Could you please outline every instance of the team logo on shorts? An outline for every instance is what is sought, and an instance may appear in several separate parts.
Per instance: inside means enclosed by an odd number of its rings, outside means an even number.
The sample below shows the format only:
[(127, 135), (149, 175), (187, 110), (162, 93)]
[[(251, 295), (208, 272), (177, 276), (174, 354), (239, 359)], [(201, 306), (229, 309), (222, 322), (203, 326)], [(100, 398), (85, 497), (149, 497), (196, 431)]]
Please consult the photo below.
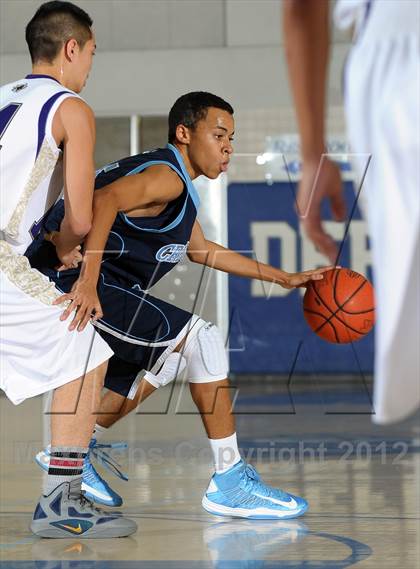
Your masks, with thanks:
[(160, 248), (156, 254), (156, 259), (160, 262), (177, 263), (182, 260), (187, 250), (187, 246), (183, 244), (171, 244)]

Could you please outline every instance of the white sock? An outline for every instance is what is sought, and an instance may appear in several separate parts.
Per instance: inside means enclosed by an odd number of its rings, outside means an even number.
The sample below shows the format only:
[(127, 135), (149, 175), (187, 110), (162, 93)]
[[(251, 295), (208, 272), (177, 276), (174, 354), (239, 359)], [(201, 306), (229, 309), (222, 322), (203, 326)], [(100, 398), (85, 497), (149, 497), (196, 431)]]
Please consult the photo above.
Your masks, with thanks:
[(230, 436), (219, 439), (209, 439), (210, 444), (213, 454), (216, 473), (220, 474), (230, 469), (234, 465), (241, 460), (241, 458), (237, 443), (237, 437), (236, 432)]
[(95, 425), (92, 437), (98, 440), (102, 439), (106, 432), (107, 432), (108, 428), (98, 425), (100, 424), (95, 424)]
[(82, 478), (83, 464), (89, 448), (79, 447), (73, 447), (57, 446), (50, 449), (50, 459), (48, 473), (44, 478), (43, 483), (43, 495), (47, 496), (55, 490), (60, 485), (65, 482), (71, 482), (74, 484), (77, 480), (77, 484), (81, 486)]

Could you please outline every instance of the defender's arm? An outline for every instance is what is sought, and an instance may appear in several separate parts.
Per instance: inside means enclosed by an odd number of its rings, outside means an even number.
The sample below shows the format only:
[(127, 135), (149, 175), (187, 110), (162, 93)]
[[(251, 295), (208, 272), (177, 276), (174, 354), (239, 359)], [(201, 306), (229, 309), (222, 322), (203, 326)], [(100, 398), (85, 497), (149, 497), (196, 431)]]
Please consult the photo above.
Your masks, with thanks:
[(58, 145), (62, 142), (64, 147), (63, 160), (63, 166), (65, 214), (60, 227), (60, 231), (51, 239), (56, 247), (59, 258), (65, 263), (66, 258), (75, 247), (80, 244), (91, 228), (92, 216), (92, 205), (94, 182), (94, 167), (93, 156), (95, 141), (95, 121), (93, 112), (84, 101), (74, 98), (68, 98), (59, 106), (53, 121), (53, 135)]
[(306, 234), (321, 253), (328, 257), (331, 262), (336, 262), (338, 250), (336, 243), (326, 231), (321, 219), (321, 203), (324, 198), (329, 199), (334, 220), (343, 221), (346, 215), (346, 208), (342, 190), (340, 171), (336, 164), (325, 156), (325, 113), (329, 52), (330, 48), (329, 13), (329, 0), (283, 0), (283, 24), (286, 58), (299, 129), (302, 158), (302, 178), (299, 185), (296, 203), (299, 217)]

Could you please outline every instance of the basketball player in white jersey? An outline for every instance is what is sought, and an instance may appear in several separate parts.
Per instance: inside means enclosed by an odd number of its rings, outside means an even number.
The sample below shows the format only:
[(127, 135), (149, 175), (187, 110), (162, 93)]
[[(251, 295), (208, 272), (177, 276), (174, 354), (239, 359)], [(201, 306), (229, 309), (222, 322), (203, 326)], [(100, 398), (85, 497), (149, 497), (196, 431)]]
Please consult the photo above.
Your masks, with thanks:
[(0, 386), (14, 404), (54, 389), (51, 426), (54, 456), (31, 525), (32, 532), (42, 537), (65, 538), (72, 536), (91, 538), (122, 537), (135, 532), (136, 523), (95, 509), (81, 492), (81, 474), (96, 418), (96, 410), (107, 362), (113, 352), (90, 325), (82, 332), (69, 332), (66, 322), (60, 321), (61, 309), (53, 304), (59, 295), (53, 283), (31, 267), (23, 253), (39, 230), (43, 217), (55, 201), (64, 185), (65, 216), (54, 241), (63, 268), (76, 264), (80, 255), (76, 249), (91, 227), (94, 172), (93, 153), (95, 138), (94, 115), (78, 94), (83, 88), (91, 66), (95, 45), (91, 19), (84, 11), (71, 3), (54, 1), (42, 5), (26, 27), (26, 37), (33, 65), (31, 74), (0, 89), (0, 155), (1, 177), (0, 275), (2, 322), (0, 347), (1, 367)]
[[(345, 69), (345, 102), (349, 137), (357, 171), (361, 180), (370, 156), (361, 196), (365, 206), (372, 247), (377, 316), (375, 343), (374, 422), (385, 424), (404, 419), (416, 410), (420, 403), (420, 308), (419, 292), (420, 158), (420, 3), (404, 0), (341, 0), (336, 5), (335, 18), (340, 27), (354, 26), (355, 38)], [(298, 194), (298, 205), (301, 212), (310, 204), (309, 213), (302, 221), (305, 231), (320, 251), (335, 263), (337, 246), (322, 226), (320, 208), (321, 199), (329, 198), (336, 220), (346, 218), (339, 169), (324, 156), (319, 172), (320, 159), (325, 151), (324, 124), (325, 98), (329, 43), (329, 9), (327, 0), (286, 0), (283, 4), (285, 45), (301, 140), (303, 168)]]

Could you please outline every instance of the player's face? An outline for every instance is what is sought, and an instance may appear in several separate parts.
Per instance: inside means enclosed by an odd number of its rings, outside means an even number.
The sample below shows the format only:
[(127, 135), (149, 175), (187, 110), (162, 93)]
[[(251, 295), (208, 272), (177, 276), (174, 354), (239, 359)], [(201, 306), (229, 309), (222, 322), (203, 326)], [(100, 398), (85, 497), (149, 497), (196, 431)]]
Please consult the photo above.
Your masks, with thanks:
[(206, 118), (199, 121), (194, 131), (190, 131), (189, 158), (194, 169), (198, 175), (204, 175), (211, 179), (215, 179), (223, 172), (227, 171), (230, 158), (233, 152), (232, 144), (234, 131), (234, 120), (231, 114), (226, 111), (211, 107), (208, 110)]
[(74, 86), (71, 88), (78, 93), (84, 88), (90, 71), (92, 66), (93, 57), (95, 53), (96, 45), (95, 37), (92, 31), (92, 38), (86, 42), (82, 49), (78, 46), (74, 61), (74, 73), (73, 78)]

